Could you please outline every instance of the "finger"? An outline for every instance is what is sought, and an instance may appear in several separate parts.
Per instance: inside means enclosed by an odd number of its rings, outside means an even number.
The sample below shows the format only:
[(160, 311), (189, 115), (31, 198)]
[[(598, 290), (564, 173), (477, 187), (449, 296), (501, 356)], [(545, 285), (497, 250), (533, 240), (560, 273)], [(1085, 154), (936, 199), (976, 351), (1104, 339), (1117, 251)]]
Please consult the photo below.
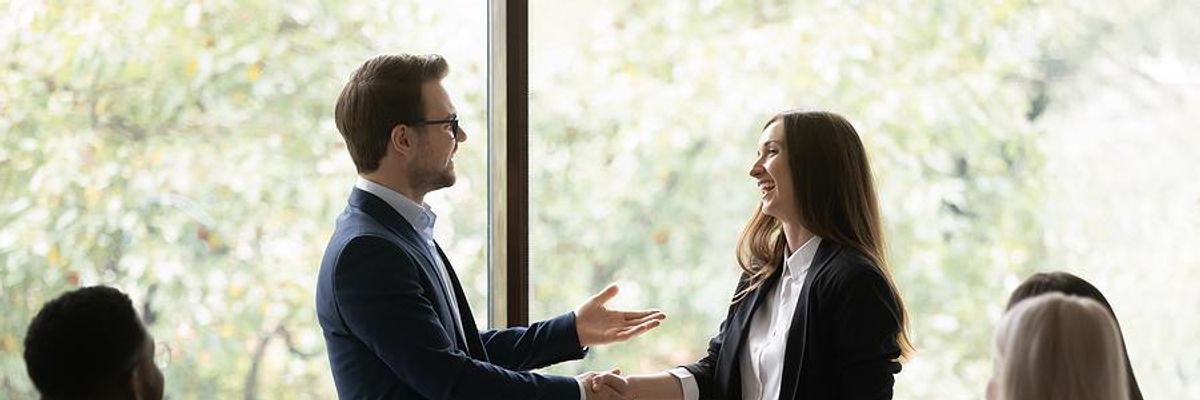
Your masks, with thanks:
[(619, 331), (614, 335), (614, 340), (623, 341), (639, 335), (651, 329), (658, 327), (662, 323), (656, 319), (648, 322), (641, 324)]
[(609, 285), (603, 290), (592, 297), (588, 302), (594, 303), (603, 304), (615, 297), (619, 291), (619, 287), (614, 283)]
[(594, 373), (596, 374), (594, 379), (599, 380), (609, 380), (616, 379), (615, 374), (610, 370), (611, 371), (599, 372)]
[(650, 317), (655, 317), (659, 319), (665, 318), (667, 316), (660, 310), (653, 309), (649, 310), (625, 311), (618, 311), (623, 319), (628, 320), (640, 319)]
[(645, 332), (654, 327), (655, 326), (646, 326), (650, 324), (641, 324), (621, 329), (611, 334), (610, 342), (624, 341), (637, 336)]
[(664, 320), (666, 317), (666, 315), (661, 313), (654, 314), (650, 314), (639, 318), (629, 319), (625, 320), (625, 324), (630, 326), (645, 323), (654, 320)]
[[(627, 390), (627, 384), (621, 380), (607, 380), (602, 387), (603, 388), (617, 392), (615, 393), (625, 394)], [(601, 389), (599, 388), (594, 391), (601, 391)]]
[(576, 379), (584, 384), (584, 386), (590, 388), (591, 391), (595, 391), (595, 379), (598, 374), (597, 372), (585, 372), (585, 373), (577, 375)]
[(593, 391), (599, 391), (605, 387), (610, 387), (617, 390), (619, 392), (623, 392), (626, 382), (621, 378), (613, 374), (613, 371), (619, 373), (619, 369), (615, 369), (608, 372), (602, 372), (597, 374), (595, 378), (591, 382), (591, 387)]
[(607, 371), (611, 374), (616, 375), (621, 375), (621, 369), (620, 371), (619, 367), (615, 367)]

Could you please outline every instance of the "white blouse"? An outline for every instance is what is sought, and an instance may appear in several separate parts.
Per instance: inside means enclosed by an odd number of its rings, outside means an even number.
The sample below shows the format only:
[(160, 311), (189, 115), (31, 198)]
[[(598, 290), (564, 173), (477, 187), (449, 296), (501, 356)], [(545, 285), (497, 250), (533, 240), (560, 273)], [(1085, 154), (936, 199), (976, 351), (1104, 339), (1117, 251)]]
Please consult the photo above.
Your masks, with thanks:
[[(820, 237), (814, 236), (788, 257), (784, 263), (780, 278), (775, 285), (769, 288), (763, 303), (755, 310), (750, 322), (745, 345), (739, 355), (742, 399), (747, 400), (775, 400), (779, 398), (786, 346), (796, 305), (808, 271), (821, 241)], [(681, 380), (685, 400), (695, 400), (699, 398), (698, 386), (690, 372), (681, 367), (667, 371)]]

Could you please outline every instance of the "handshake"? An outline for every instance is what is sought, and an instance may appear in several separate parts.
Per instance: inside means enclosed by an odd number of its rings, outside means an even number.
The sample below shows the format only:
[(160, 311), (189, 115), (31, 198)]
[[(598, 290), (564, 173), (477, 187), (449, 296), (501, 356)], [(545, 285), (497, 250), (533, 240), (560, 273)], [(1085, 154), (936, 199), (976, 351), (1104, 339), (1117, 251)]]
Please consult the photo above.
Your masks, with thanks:
[[(609, 309), (605, 304), (618, 294), (619, 288), (615, 285), (610, 285), (574, 310), (576, 317), (576, 329), (580, 344), (586, 347), (622, 342), (642, 334), (659, 326), (667, 316), (659, 310), (622, 311)], [(630, 384), (630, 378), (621, 375), (621, 371), (615, 368), (605, 372), (588, 372), (574, 377), (581, 383), (586, 393), (584, 400), (615, 399), (631, 399), (643, 397), (664, 398), (682, 398), (678, 381), (665, 373), (647, 376), (639, 375), (639, 390), (635, 391)]]
[[(681, 400), (687, 398), (681, 380), (672, 372), (661, 372), (631, 376), (624, 376), (619, 369), (615, 368), (606, 372), (590, 372), (579, 375), (575, 378), (584, 386), (586, 394), (584, 400), (601, 400), (616, 399), (627, 400), (636, 399), (645, 400), (649, 399), (660, 400)], [(697, 395), (693, 388), (693, 393), (687, 396), (693, 396)]]
[(586, 392), (586, 398), (583, 400), (606, 400), (610, 399), (631, 400), (635, 398), (629, 389), (629, 382), (627, 378), (621, 375), (621, 372), (617, 367), (605, 372), (588, 372), (575, 377), (582, 383)]

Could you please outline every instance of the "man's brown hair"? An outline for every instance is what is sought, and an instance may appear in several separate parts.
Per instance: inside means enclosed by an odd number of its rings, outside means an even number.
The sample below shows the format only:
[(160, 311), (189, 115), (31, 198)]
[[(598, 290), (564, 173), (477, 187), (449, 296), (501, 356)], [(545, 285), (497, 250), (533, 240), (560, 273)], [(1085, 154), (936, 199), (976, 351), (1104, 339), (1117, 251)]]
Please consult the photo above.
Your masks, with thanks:
[(352, 75), (339, 96), (335, 109), (335, 121), (359, 173), (369, 173), (378, 169), (381, 158), (385, 155), (392, 128), (399, 124), (412, 124), (422, 120), (421, 85), (427, 82), (440, 80), (448, 74), (448, 65), (444, 58), (436, 54), (424, 55), (399, 54), (395, 55), (379, 55), (364, 62)]

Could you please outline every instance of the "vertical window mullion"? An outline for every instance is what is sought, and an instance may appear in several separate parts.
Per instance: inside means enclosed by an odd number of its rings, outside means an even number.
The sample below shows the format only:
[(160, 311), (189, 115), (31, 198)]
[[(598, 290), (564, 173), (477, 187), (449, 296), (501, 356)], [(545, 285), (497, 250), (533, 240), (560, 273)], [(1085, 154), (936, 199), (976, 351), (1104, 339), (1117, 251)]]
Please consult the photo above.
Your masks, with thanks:
[(489, 2), (488, 91), (488, 254), (489, 302), (488, 325), (492, 328), (527, 325), (529, 317), (528, 234), (528, 13), (527, 0), (493, 0)]
[(508, 268), (508, 326), (527, 325), (529, 318), (529, 295), (528, 164), (529, 117), (528, 102), (528, 0), (507, 0), (506, 25), (507, 47), (507, 76), (508, 128), (507, 132), (508, 170), (509, 177), (506, 207), (509, 215)]

